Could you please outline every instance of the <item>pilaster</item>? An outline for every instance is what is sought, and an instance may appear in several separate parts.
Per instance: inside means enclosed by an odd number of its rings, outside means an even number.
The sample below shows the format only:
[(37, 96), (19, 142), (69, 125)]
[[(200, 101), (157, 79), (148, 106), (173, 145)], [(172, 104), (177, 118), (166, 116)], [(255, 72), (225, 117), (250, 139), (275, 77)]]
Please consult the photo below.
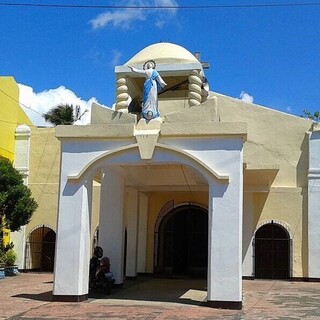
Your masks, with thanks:
[(253, 216), (253, 192), (245, 191), (244, 194), (243, 222), (243, 236), (242, 261), (243, 259), (242, 268), (243, 269), (242, 274), (243, 276), (252, 277), (254, 272), (253, 267), (253, 245), (252, 243), (254, 235)]
[(137, 277), (137, 252), (138, 230), (138, 219), (139, 197), (139, 193), (136, 189), (132, 188), (128, 188), (127, 193), (126, 205), (127, 211), (127, 246), (126, 269), (126, 276), (131, 277)]
[(309, 135), (309, 160), (308, 183), (308, 260), (309, 278), (320, 278), (320, 205), (320, 128), (315, 125), (313, 131)]
[(139, 197), (139, 211), (138, 238), (138, 252), (137, 271), (142, 273), (146, 272), (146, 261), (147, 239), (148, 217), (148, 204), (149, 200), (147, 195), (143, 193), (140, 192)]
[(18, 126), (15, 131), (15, 149), (14, 162), (14, 166), (23, 176), (25, 186), (28, 182), (29, 170), (29, 164), (30, 142), (30, 137), (31, 131), (30, 127), (24, 124), (19, 126)]
[[(24, 183), (26, 185), (28, 185), (29, 169), (30, 145), (30, 138), (31, 130), (29, 126), (24, 124), (17, 127), (15, 131), (15, 142), (14, 163), (14, 167), (22, 174)], [(25, 226), (22, 226), (20, 231), (12, 232), (10, 235), (10, 239), (14, 244), (14, 249), (17, 254), (17, 259), (16, 263), (20, 269), (25, 269), (25, 257), (26, 235)]]

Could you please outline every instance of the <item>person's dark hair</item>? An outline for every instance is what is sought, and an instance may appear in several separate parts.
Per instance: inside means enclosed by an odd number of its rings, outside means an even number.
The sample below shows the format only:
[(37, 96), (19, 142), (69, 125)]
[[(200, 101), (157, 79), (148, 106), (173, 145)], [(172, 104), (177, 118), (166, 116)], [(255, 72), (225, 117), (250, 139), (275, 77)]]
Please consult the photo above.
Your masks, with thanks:
[(94, 249), (94, 256), (97, 256), (95, 257), (101, 258), (103, 255), (103, 250), (100, 246), (96, 246)]

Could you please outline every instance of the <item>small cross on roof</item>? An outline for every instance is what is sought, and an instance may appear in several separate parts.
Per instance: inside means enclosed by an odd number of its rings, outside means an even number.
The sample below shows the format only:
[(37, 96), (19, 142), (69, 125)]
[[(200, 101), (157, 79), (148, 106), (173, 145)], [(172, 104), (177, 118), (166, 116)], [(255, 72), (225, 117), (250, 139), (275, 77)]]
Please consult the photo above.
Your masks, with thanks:
[(199, 63), (200, 61), (203, 68), (204, 69), (209, 69), (210, 67), (210, 63), (208, 62), (201, 62), (201, 56), (200, 52), (195, 52), (194, 55), (199, 61)]

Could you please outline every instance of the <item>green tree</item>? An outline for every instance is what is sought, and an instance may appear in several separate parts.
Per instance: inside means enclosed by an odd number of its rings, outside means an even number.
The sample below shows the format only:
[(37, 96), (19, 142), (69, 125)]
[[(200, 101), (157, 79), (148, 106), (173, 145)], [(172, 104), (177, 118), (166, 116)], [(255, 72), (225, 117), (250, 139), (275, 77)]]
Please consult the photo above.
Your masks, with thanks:
[(61, 125), (73, 125), (76, 120), (76, 118), (74, 114), (74, 108), (72, 104), (71, 105), (67, 104), (61, 104), (49, 110), (46, 114), (43, 115), (43, 116), (45, 120), (46, 121), (54, 125), (54, 126)]
[(4, 226), (12, 231), (18, 231), (22, 225), (26, 225), (30, 220), (33, 213), (37, 209), (38, 205), (32, 196), (29, 188), (23, 184), (23, 178), (19, 171), (15, 169), (10, 161), (6, 158), (0, 157), (0, 231)]
[(302, 117), (310, 119), (318, 122), (320, 119), (320, 113), (319, 111), (315, 111), (314, 113), (309, 112), (306, 108), (304, 111), (303, 109), (303, 113)]
[(43, 116), (45, 120), (46, 121), (54, 125), (54, 126), (61, 125), (73, 125), (76, 121), (81, 119), (81, 117), (89, 110), (85, 110), (82, 114), (80, 106), (76, 105), (75, 107), (71, 104), (61, 104), (54, 107), (45, 114)]

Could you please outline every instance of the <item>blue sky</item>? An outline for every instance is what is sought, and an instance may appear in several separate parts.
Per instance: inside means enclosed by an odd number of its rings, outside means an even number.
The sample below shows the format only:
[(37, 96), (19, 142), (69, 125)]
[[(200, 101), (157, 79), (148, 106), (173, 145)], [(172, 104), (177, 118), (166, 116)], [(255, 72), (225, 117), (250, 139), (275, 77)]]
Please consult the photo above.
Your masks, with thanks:
[[(297, 115), (301, 115), (304, 108), (313, 111), (320, 109), (320, 1), (292, 0), (257, 1), (170, 0), (92, 1), (18, 0), (5, 0), (0, 3), (68, 4), (97, 5), (173, 5), (179, 8), (168, 10), (163, 10), (75, 8), (58, 8), (15, 6), (0, 6), (0, 76), (12, 75), (20, 85), (27, 86), (38, 99), (40, 95), (57, 94), (56, 89), (60, 87), (60, 95), (66, 89), (69, 95), (73, 95), (87, 102), (93, 98), (103, 105), (111, 106), (114, 102), (115, 83), (114, 66), (123, 64), (144, 47), (157, 42), (171, 42), (182, 46), (192, 52), (200, 51), (202, 60), (210, 63), (210, 69), (205, 72), (212, 90), (239, 99), (242, 91), (251, 96), (254, 103)], [(201, 9), (184, 9), (180, 6), (218, 5), (237, 6), (244, 4), (290, 4), (294, 6), (252, 7), (248, 8), (230, 7), (221, 7)], [(24, 98), (23, 103), (36, 110), (45, 111), (35, 100)], [(52, 107), (52, 100), (45, 100), (48, 108)], [(298, 6), (298, 4), (318, 3), (319, 5)]]

